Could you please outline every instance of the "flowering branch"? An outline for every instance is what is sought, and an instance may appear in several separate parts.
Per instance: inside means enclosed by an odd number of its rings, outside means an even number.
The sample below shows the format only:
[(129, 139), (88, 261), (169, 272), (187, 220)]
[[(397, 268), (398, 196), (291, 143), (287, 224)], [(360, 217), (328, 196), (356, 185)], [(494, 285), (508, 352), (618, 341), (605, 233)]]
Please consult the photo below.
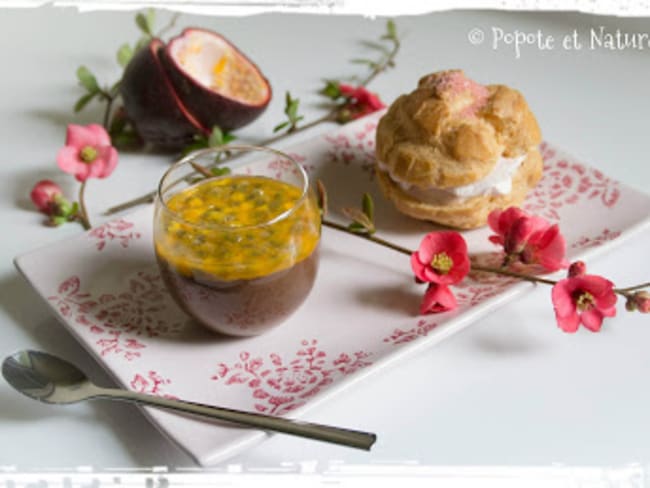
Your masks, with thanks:
[[(381, 40), (390, 42), (391, 47), (380, 60), (371, 65), (371, 71), (356, 88), (336, 83), (337, 93), (327, 92), (327, 87), (320, 92), (332, 100), (333, 104), (327, 113), (320, 117), (301, 125), (296, 124), (301, 120), (298, 115), (299, 99), (294, 99), (287, 93), (286, 103), (291, 98), (295, 107), (291, 109), (294, 116), (293, 124), (289, 124), (289, 130), (259, 142), (258, 145), (269, 146), (278, 142), (289, 136), (306, 130), (325, 122), (335, 122), (344, 123), (384, 107), (376, 95), (371, 94), (363, 89), (368, 85), (381, 73), (395, 66), (395, 60), (401, 47), (395, 24), (392, 20), (388, 20), (386, 26), (386, 32), (382, 35)], [(111, 215), (128, 209), (138, 205), (152, 203), (157, 193), (153, 191), (107, 209), (103, 214)], [(336, 82), (329, 81), (328, 86)], [(282, 126), (279, 130), (288, 126)]]
[[(592, 331), (599, 331), (604, 318), (614, 316), (616, 312), (616, 294), (626, 298), (625, 309), (650, 314), (650, 292), (641, 290), (650, 287), (650, 282), (623, 288), (615, 288), (612, 282), (600, 276), (586, 274), (586, 264), (578, 260), (569, 266), (564, 258), (566, 245), (557, 225), (553, 225), (538, 217), (528, 215), (520, 209), (513, 207), (504, 211), (494, 210), (489, 217), (490, 226), (497, 234), (489, 237), (493, 243), (503, 245), (505, 256), (502, 267), (484, 266), (472, 261), (468, 255), (465, 241), (459, 233), (450, 231), (431, 232), (425, 236), (418, 250), (413, 251), (375, 236), (371, 213), (358, 209), (346, 209), (345, 214), (354, 218), (348, 227), (322, 218), (323, 225), (370, 241), (409, 256), (417, 283), (429, 283), (420, 308), (422, 314), (449, 311), (457, 306), (456, 299), (449, 286), (461, 282), (469, 272), (485, 272), (552, 286), (552, 299), (558, 326), (567, 332), (575, 332), (581, 324)], [(516, 262), (540, 266), (547, 271), (555, 271), (568, 267), (568, 277), (560, 280), (553, 280), (530, 274), (510, 270), (506, 267)], [(366, 194), (363, 201), (364, 208), (370, 196)], [(359, 215), (363, 215), (363, 226), (359, 219)]]

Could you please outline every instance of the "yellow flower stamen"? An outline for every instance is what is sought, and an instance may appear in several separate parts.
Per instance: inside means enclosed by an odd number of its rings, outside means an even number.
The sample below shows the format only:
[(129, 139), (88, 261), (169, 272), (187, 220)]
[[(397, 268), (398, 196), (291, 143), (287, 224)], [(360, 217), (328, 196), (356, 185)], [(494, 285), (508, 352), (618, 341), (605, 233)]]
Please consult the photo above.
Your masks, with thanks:
[(94, 147), (90, 146), (86, 146), (80, 151), (79, 155), (80, 159), (85, 163), (89, 164), (91, 163), (97, 158), (98, 154), (97, 150)]
[(453, 261), (444, 251), (433, 256), (430, 264), (433, 269), (439, 274), (447, 275), (453, 266)]
[(581, 312), (591, 309), (594, 305), (595, 301), (593, 295), (587, 292), (582, 291), (576, 300), (576, 305), (577, 309)]

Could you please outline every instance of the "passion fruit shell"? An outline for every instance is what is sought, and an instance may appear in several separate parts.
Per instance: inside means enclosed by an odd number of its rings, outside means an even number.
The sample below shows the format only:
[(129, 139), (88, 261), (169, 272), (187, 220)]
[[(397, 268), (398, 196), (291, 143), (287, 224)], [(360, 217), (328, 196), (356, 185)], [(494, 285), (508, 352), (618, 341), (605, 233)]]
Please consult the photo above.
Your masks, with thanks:
[(178, 36), (172, 39), (160, 53), (160, 60), (181, 102), (203, 127), (211, 127), (217, 125), (224, 130), (232, 130), (245, 126), (260, 116), (269, 104), (272, 94), (270, 84), (256, 65), (223, 36), (204, 29), (187, 28)]
[(138, 51), (126, 68), (121, 83), (121, 92), (126, 112), (142, 139), (159, 147), (173, 149), (184, 146), (193, 139), (195, 134), (209, 134), (209, 128), (201, 124), (185, 107), (178, 97), (161, 64), (159, 55), (165, 45), (158, 39), (153, 39), (149, 44)]
[(167, 46), (159, 39), (153, 39), (148, 45), (137, 52), (125, 70), (121, 84), (121, 93), (127, 115), (143, 140), (161, 148), (178, 149), (192, 141), (196, 135), (209, 135), (216, 124), (223, 130), (235, 130), (255, 120), (268, 107), (272, 94), (270, 84), (255, 64), (223, 37), (213, 32), (201, 29), (189, 28), (171, 40)]

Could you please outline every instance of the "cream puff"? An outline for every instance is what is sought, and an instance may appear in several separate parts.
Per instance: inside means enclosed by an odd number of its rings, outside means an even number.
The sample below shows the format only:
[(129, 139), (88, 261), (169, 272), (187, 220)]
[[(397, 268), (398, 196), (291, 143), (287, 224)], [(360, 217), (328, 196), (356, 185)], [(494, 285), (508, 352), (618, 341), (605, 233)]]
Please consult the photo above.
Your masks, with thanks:
[(541, 178), (543, 165), (538, 146), (541, 141), (539, 126), (521, 93), (504, 85), (481, 85), (467, 78), (461, 70), (449, 70), (431, 74), (421, 78), (416, 89), (409, 94), (400, 96), (390, 107), (378, 124), (376, 136), (376, 174), (382, 191), (400, 211), (412, 217), (462, 229), (475, 228), (486, 224), (488, 214), (493, 210), (521, 204), (527, 193)]

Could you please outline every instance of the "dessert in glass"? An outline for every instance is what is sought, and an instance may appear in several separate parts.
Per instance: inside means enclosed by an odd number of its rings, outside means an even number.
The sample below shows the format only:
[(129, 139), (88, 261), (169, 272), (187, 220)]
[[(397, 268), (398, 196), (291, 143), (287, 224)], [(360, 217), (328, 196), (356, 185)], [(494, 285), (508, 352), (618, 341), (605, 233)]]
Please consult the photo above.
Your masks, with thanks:
[[(301, 305), (311, 290), (317, 273), (320, 235), (320, 211), (305, 169), (288, 155), (268, 148), (239, 145), (231, 145), (196, 151), (175, 164), (164, 174), (159, 186), (154, 219), (154, 242), (157, 259), (165, 284), (180, 307), (190, 316), (205, 327), (227, 335), (244, 336), (257, 335), (281, 323)], [(209, 169), (214, 176), (207, 177), (196, 173), (193, 163)]]

